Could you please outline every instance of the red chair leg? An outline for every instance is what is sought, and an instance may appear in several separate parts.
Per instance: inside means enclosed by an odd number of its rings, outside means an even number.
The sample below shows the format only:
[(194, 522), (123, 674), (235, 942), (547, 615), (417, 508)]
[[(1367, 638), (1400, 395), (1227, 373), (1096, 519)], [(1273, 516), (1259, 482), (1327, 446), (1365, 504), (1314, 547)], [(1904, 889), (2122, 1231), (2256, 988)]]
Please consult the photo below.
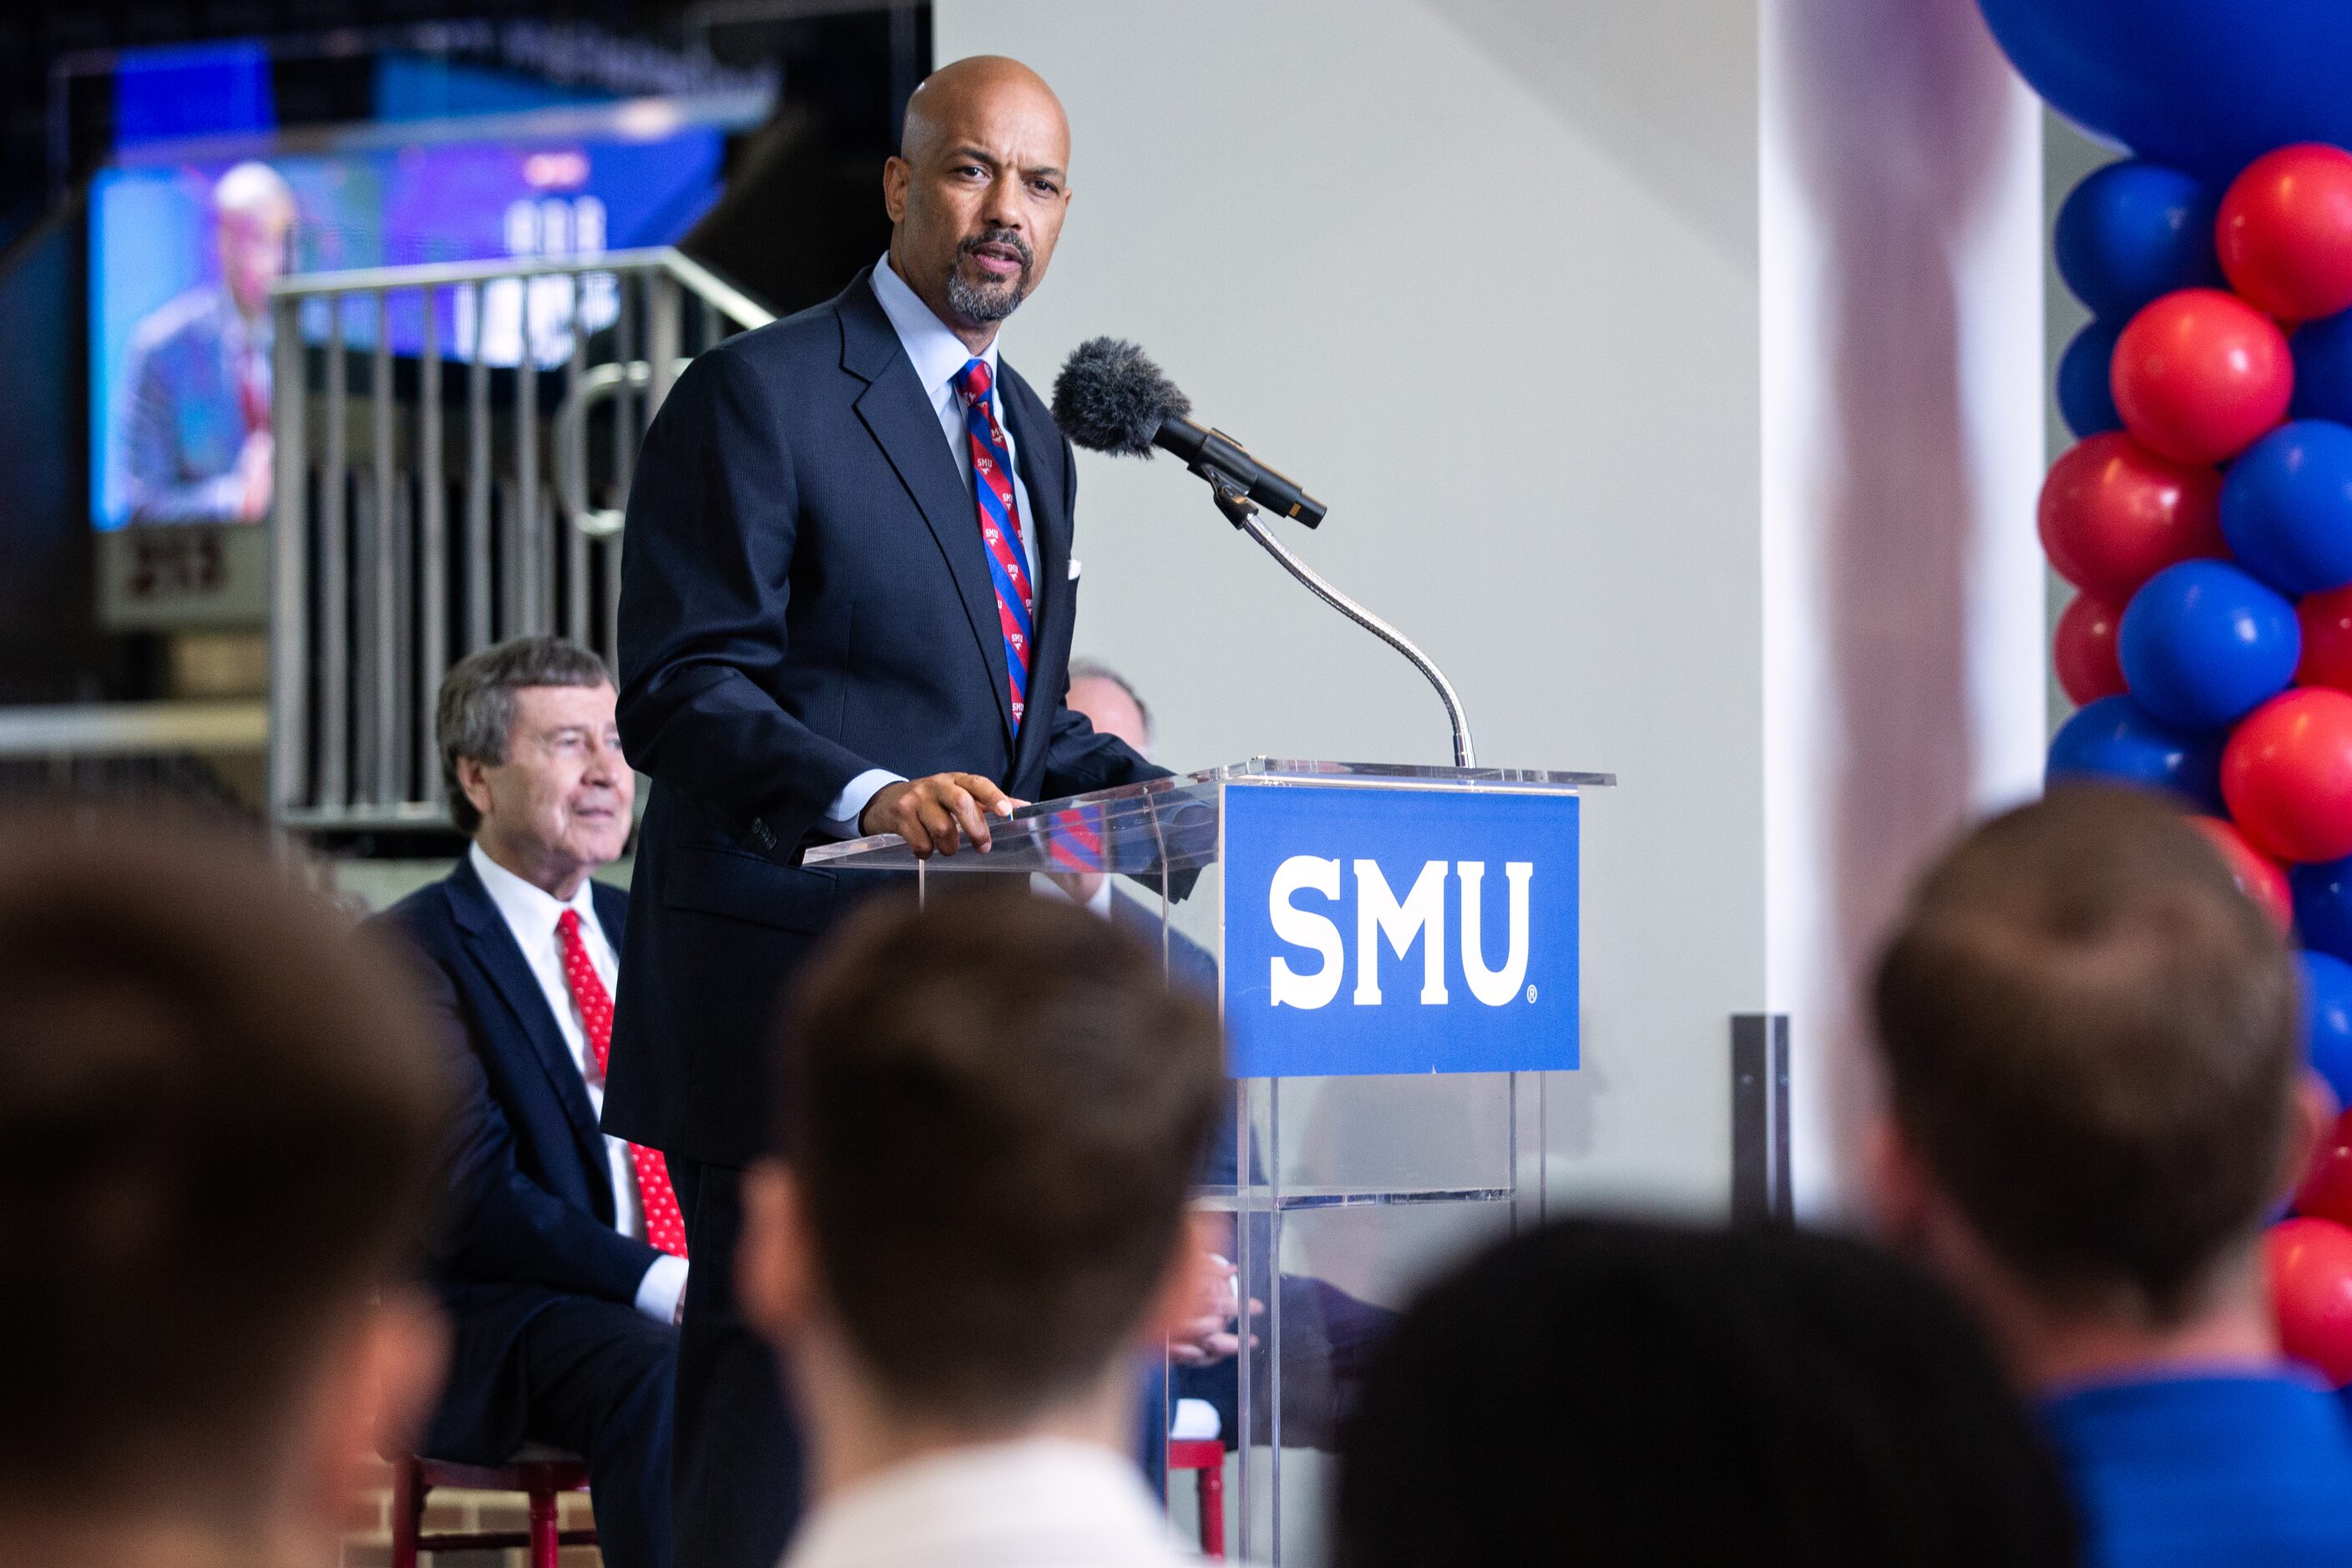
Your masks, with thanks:
[(418, 1568), (419, 1539), (426, 1490), (421, 1477), (421, 1466), (412, 1455), (402, 1458), (394, 1468), (394, 1488), (390, 1511), (390, 1568)]
[(1202, 1556), (1208, 1561), (1224, 1561), (1223, 1468), (1220, 1465), (1203, 1466), (1196, 1473), (1196, 1480)]
[(559, 1546), (558, 1500), (552, 1489), (533, 1489), (529, 1495), (530, 1568), (558, 1568)]

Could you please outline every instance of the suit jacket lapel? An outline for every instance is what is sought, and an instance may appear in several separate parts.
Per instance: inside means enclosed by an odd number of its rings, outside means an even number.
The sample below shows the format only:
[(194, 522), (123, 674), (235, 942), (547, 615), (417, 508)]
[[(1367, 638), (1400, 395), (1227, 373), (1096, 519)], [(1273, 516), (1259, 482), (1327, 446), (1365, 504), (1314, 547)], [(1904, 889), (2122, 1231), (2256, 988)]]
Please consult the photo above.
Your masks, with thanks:
[[(506, 921), (467, 859), (462, 858), (446, 883), (459, 926), (465, 931), (469, 952), (489, 979), (522, 1032), (575, 1132), (593, 1171), (601, 1175), (606, 1169), (603, 1135), (581, 1071), (562, 1037), (545, 995)], [(609, 1180), (591, 1181), (591, 1192), (609, 1191)], [(608, 940), (617, 940), (617, 932), (608, 932)]]
[(844, 367), (869, 384), (855, 403), (856, 413), (892, 465), (931, 531), (956, 584), (1007, 734), (1013, 731), (1007, 669), (996, 600), (972, 497), (956, 469), (932, 406), (886, 313), (872, 293), (869, 268), (861, 272), (835, 304), (844, 330)]
[(1062, 435), (1033, 389), (1000, 358), (1000, 397), (1017, 452), (1016, 460), (1034, 516), (1026, 521), (1034, 529), (1037, 552), (1033, 613), (1035, 645), (1032, 657), (1031, 689), (1037, 700), (1027, 705), (1016, 753), (1015, 772), (1018, 775), (1046, 744), (1060, 693), (1045, 685), (1067, 664), (1072, 619), (1066, 612), (1070, 592), (1067, 571), (1074, 527), (1065, 489)]

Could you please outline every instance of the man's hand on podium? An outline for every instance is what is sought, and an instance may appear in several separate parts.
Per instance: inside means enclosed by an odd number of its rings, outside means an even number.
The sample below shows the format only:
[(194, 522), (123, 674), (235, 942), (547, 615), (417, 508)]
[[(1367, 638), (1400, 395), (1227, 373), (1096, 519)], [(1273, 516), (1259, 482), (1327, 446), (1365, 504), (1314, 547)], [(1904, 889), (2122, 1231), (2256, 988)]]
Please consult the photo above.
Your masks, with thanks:
[(894, 833), (904, 838), (919, 858), (955, 855), (961, 842), (969, 841), (977, 851), (985, 852), (992, 847), (988, 817), (1008, 818), (1017, 806), (1028, 804), (1010, 797), (987, 778), (966, 773), (950, 773), (887, 784), (875, 794), (859, 817), (860, 830), (868, 835)]

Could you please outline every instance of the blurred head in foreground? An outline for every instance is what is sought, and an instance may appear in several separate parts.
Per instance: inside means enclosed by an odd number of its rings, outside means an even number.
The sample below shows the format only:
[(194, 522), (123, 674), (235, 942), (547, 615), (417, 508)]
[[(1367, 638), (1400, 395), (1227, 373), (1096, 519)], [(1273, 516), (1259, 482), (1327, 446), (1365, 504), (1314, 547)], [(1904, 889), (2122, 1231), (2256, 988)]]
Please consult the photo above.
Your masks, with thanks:
[(436, 1320), (395, 1282), (421, 1222), (443, 1096), (423, 1027), (392, 973), (350, 935), (344, 919), (268, 868), (256, 848), (175, 837), (149, 817), (91, 821), (51, 816), (0, 826), (0, 1563), (312, 1564), (331, 1561), (352, 1485), (383, 1423), (395, 1438), (430, 1394), (441, 1349)]
[(1125, 1454), (1133, 1438), (1136, 1354), (1189, 1312), (1202, 1256), (1186, 1222), (1186, 1199), (1223, 1084), (1219, 1027), (1209, 1005), (1166, 984), (1155, 956), (1110, 921), (1022, 890), (934, 900), (927, 910), (877, 902), (839, 931), (803, 984), (786, 1051), (789, 1163), (758, 1169), (748, 1186), (743, 1291), (751, 1316), (789, 1352), (815, 1444), (819, 1496), (927, 1450), (1046, 1435), (1075, 1438)]
[(2042, 1387), (2179, 1353), (2209, 1361), (2259, 1359), (2275, 1351), (2259, 1268), (2258, 1236), (2325, 1125), (2324, 1092), (2301, 1067), (2298, 979), (2287, 946), (2207, 840), (2172, 807), (2138, 792), (2074, 786), (1992, 820), (1966, 837), (1925, 877), (1879, 964), (1873, 998), (1889, 1108), (1871, 1143), (1872, 1193), (1894, 1238), (1952, 1283), (1984, 1317), (2021, 1381)]
[(1433, 1563), (1701, 1565), (1710, 1568), (2059, 1568), (2074, 1561), (2071, 1507), (2057, 1472), (1966, 1315), (1910, 1269), (1853, 1241), (1785, 1230), (1717, 1232), (1573, 1221), (1517, 1238), (1484, 1255), (1418, 1301), (1377, 1357), (1342, 1443), (1334, 1562), (1341, 1568), (1415, 1568)]

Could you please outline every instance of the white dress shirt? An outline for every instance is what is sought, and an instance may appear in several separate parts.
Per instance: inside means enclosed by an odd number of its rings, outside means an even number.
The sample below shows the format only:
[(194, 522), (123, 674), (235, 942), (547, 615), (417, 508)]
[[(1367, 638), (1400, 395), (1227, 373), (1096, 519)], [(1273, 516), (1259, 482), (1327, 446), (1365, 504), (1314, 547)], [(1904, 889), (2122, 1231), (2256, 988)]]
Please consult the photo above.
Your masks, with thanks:
[(784, 1568), (1173, 1568), (1188, 1561), (1131, 1459), (1095, 1445), (1061, 1439), (1040, 1438), (948, 1450), (888, 1469), (817, 1504), (784, 1559)]
[[(616, 994), (617, 956), (595, 916), (592, 882), (584, 879), (570, 901), (562, 901), (495, 862), (477, 843), (469, 847), (468, 858), (530, 967), (573, 1061), (583, 1076), (592, 1108), (601, 1116), (604, 1080), (589, 1047), (582, 1017), (566, 979), (559, 921), (567, 909), (580, 915), (581, 938), (593, 969), (610, 994)], [(689, 1272), (687, 1260), (665, 1253), (651, 1265), (638, 1285), (635, 1303), (637, 1310), (662, 1322), (672, 1322)], [(642, 1240), (646, 1231), (628, 1143), (608, 1136), (604, 1141), (614, 1198), (615, 1229)]]
[[(965, 365), (975, 356), (988, 364), (992, 386), (999, 371), (996, 342), (976, 356), (896, 272), (886, 255), (872, 269), (872, 290), (891, 322), (940, 421), (942, 434), (969, 493), (974, 484), (963, 402), (956, 384)], [(859, 836), (858, 819), (876, 792), (903, 776), (885, 769), (870, 769), (853, 779), (827, 810), (824, 826), (840, 837)], [(1017, 462), (1017, 451), (1009, 421), (1003, 416), (1003, 398), (992, 390), (1013, 489), (1021, 538), (1034, 596), (1036, 589), (1038, 549), (1034, 514)], [(971, 523), (978, 529), (976, 510)]]

